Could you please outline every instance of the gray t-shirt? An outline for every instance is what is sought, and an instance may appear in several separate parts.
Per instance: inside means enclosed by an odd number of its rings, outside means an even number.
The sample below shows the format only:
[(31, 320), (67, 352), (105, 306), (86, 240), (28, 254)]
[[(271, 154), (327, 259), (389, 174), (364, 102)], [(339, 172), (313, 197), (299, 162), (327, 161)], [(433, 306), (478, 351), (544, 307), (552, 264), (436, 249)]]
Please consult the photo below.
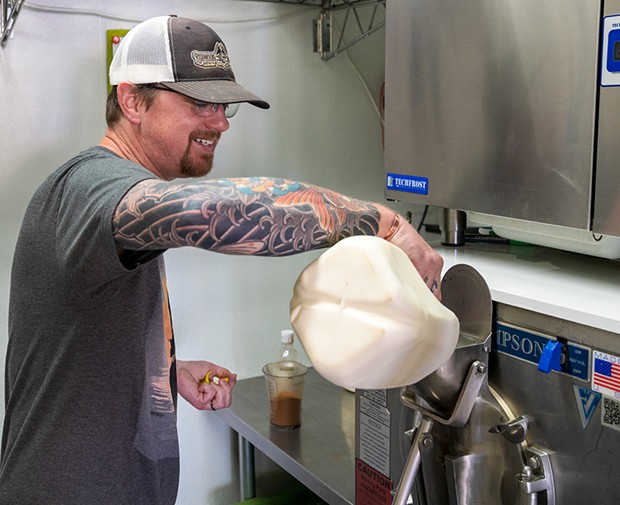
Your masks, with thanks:
[(172, 331), (165, 286), (163, 251), (151, 251), (135, 257), (135, 264), (123, 265), (118, 258), (112, 230), (113, 213), (120, 199), (139, 181), (155, 177), (151, 172), (100, 147), (94, 147), (79, 154), (47, 178), (32, 198), (21, 228), (13, 263), (9, 309), (9, 340), (6, 364), (5, 416), (0, 473), (0, 505), (14, 504), (79, 505), (91, 504), (172, 505), (176, 499), (179, 471), (175, 405), (176, 381)]

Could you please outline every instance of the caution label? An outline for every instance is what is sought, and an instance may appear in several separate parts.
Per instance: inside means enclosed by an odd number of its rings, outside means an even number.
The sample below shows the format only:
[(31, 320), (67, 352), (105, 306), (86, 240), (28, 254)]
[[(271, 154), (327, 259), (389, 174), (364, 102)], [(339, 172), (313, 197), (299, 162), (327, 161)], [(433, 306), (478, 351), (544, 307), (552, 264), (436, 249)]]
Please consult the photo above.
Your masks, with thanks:
[(364, 396), (360, 398), (360, 405), (359, 428), (358, 434), (359, 440), (359, 456), (364, 462), (385, 475), (390, 475), (390, 421), (391, 417), (390, 413), (385, 406), (385, 402), (379, 403), (375, 401), (371, 401), (368, 397)]
[(356, 458), (355, 497), (355, 505), (392, 505), (392, 481), (380, 472), (368, 465), (358, 458)]

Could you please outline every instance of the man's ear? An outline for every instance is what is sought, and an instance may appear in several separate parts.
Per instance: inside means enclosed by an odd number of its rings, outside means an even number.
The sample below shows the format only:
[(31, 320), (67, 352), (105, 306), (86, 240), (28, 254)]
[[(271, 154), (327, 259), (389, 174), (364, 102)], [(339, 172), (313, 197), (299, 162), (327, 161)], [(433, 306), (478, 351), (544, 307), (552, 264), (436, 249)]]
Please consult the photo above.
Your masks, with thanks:
[(141, 102), (134, 92), (132, 84), (123, 82), (118, 84), (117, 89), (117, 99), (124, 116), (132, 123), (139, 124), (141, 120), (140, 107)]

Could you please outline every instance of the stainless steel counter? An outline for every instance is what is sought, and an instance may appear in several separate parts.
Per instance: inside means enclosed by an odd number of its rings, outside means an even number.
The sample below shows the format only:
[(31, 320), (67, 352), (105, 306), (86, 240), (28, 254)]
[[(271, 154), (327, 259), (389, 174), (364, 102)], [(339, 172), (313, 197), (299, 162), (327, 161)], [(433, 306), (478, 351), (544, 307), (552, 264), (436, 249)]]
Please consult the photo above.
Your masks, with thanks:
[(525, 309), (607, 331), (620, 334), (620, 317), (618, 308), (620, 304), (620, 261), (598, 258), (541, 247), (492, 244), (467, 244), (463, 247), (455, 248), (437, 246), (436, 250), (443, 256), (445, 270), (456, 264), (469, 264), (481, 274), (489, 286), (493, 301)]
[(354, 455), (355, 407), (355, 395), (326, 381), (311, 367), (306, 380), (302, 411), (302, 426), (293, 430), (278, 429), (269, 424), (269, 408), (265, 383), (263, 376), (238, 381), (235, 388), (232, 407), (216, 412), (239, 436), (240, 446), (240, 457), (241, 499), (247, 499), (254, 496), (253, 450), (257, 448), (322, 499), (331, 505), (350, 505), (354, 503), (355, 487)]

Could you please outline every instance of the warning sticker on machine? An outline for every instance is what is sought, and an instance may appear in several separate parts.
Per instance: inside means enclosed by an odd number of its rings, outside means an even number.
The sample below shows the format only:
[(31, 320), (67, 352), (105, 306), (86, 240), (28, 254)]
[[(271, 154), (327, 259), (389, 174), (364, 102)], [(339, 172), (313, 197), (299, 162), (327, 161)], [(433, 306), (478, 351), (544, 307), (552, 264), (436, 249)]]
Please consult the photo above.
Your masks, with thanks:
[(620, 357), (608, 354), (604, 352), (597, 351), (593, 351), (592, 376), (592, 390), (599, 392), (604, 395), (620, 398)]
[(390, 505), (392, 502), (391, 489), (392, 491), (392, 481), (387, 477), (376, 470), (359, 459), (356, 459), (356, 466), (355, 505)]
[(381, 472), (385, 475), (389, 475), (390, 471), (390, 412), (381, 404), (362, 396), (360, 400), (359, 443), (359, 456), (363, 461)]
[(368, 399), (377, 404), (384, 407), (387, 407), (387, 389), (379, 389), (375, 390), (363, 390), (363, 397)]

